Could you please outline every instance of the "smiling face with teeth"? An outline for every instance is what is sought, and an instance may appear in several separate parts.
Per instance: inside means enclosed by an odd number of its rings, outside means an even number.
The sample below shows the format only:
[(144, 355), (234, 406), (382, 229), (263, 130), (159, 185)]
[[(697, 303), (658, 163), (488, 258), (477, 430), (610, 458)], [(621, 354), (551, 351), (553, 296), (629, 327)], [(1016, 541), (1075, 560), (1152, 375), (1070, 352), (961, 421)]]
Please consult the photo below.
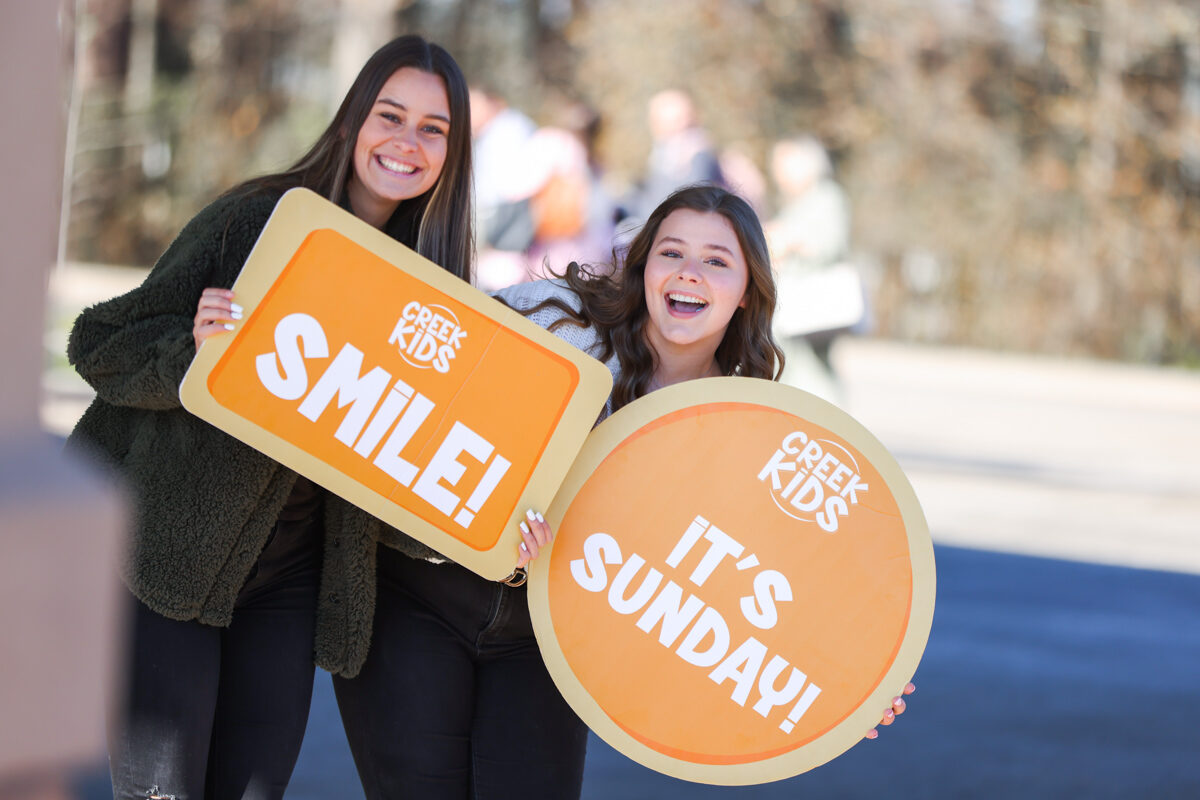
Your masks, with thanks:
[(644, 335), (669, 373), (675, 371), (669, 362), (678, 359), (706, 368), (715, 363), (714, 355), (736, 310), (745, 304), (749, 275), (747, 264), (734, 228), (722, 214), (680, 208), (669, 214), (659, 226), (644, 271), (645, 298), (649, 316)]
[(420, 196), (434, 187), (441, 175), (447, 152), (447, 141), (451, 122), (447, 92), (441, 77), (412, 67), (404, 67), (393, 73), (383, 86), (367, 118), (359, 130), (354, 150), (353, 173), (346, 187), (354, 214), (377, 227), (382, 227), (402, 201)]

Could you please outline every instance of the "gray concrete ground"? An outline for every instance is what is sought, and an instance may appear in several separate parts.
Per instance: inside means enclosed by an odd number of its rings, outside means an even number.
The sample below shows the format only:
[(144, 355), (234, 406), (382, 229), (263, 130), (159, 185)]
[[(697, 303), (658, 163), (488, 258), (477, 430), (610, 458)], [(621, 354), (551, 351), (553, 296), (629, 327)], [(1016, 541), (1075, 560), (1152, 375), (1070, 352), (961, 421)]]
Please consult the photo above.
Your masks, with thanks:
[(1127, 566), (1200, 572), (1200, 373), (1097, 362), (1002, 355), (968, 350), (914, 347), (874, 341), (845, 340), (838, 355), (850, 411), (897, 456), (919, 495), (937, 542)]
[[(895, 344), (876, 340), (843, 340), (834, 351), (848, 409), (896, 455), (921, 499), (935, 542), (938, 565), (938, 609), (909, 712), (876, 742), (864, 742), (829, 764), (787, 781), (756, 787), (705, 787), (665, 778), (629, 761), (592, 737), (585, 781), (585, 798), (819, 797), (972, 798), (1200, 798), (1200, 737), (1192, 721), (1193, 705), (1200, 701), (1200, 542), (1200, 374), (1153, 368)], [(318, 678), (308, 733), (288, 799), (361, 798), (326, 676)], [(50, 430), (64, 430), (87, 398), (76, 379), (50, 363), (43, 419)], [(72, 314), (63, 290), (50, 320)], [(101, 286), (111, 295), (127, 277), (119, 274)], [(61, 350), (61, 331), (48, 336), (47, 351)], [(95, 797), (103, 796), (102, 778), (91, 777)]]

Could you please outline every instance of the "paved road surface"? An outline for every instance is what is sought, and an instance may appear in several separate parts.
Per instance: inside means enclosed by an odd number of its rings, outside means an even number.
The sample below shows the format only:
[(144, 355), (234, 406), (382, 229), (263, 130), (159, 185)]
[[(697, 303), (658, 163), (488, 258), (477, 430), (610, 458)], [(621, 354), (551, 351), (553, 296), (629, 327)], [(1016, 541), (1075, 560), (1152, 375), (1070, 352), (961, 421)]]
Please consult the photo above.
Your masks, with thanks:
[[(938, 564), (938, 608), (908, 714), (876, 742), (864, 742), (832, 762), (791, 780), (758, 787), (705, 787), (669, 779), (635, 765), (592, 737), (583, 794), (587, 798), (942, 798), (1200, 798), (1200, 735), (1193, 720), (1200, 696), (1200, 375), (1177, 371), (856, 340), (842, 343), (837, 353), (846, 407), (897, 456), (920, 497), (934, 537)], [(288, 800), (361, 799), (326, 677), (318, 679), (309, 730)], [(67, 425), (82, 399), (73, 378), (58, 371), (49, 377), (45, 417), (51, 430)], [(102, 781), (93, 778), (91, 796), (104, 797)]]

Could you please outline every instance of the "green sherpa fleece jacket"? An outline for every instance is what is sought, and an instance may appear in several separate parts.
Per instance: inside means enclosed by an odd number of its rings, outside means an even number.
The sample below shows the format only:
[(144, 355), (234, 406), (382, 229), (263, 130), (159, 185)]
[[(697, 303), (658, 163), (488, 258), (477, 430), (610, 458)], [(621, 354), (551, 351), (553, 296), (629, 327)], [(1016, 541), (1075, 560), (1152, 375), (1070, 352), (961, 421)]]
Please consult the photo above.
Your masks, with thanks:
[[(77, 320), (69, 338), (68, 357), (81, 376), (96, 390), (96, 397), (69, 438), (68, 446), (91, 451), (122, 479), (134, 498), (134, 520), (122, 570), (124, 580), (135, 595), (154, 611), (170, 618), (226, 627), (230, 623), (235, 599), (261, 551), (296, 478), (295, 473), (182, 409), (177, 389), (195, 353), (192, 326), (199, 296), (205, 287), (231, 287), (279, 198), (276, 193), (221, 198), (204, 209), (182, 230), (138, 289), (86, 309)], [(375, 548), (380, 540), (415, 557), (437, 556), (434, 552), (331, 493), (326, 503), (324, 559), (316, 629), (315, 663), (329, 671), (349, 677), (358, 673), (369, 647), (375, 600)]]

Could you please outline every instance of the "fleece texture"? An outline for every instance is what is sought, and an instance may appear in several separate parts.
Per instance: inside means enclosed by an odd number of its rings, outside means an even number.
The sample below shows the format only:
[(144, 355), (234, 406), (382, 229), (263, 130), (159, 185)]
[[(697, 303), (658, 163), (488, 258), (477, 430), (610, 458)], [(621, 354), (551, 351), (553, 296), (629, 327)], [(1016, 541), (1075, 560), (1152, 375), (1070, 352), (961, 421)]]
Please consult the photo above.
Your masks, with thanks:
[[(170, 618), (220, 626), (230, 624), (236, 596), (259, 555), (295, 481), (295, 473), (182, 409), (177, 389), (195, 353), (192, 326), (199, 296), (205, 287), (231, 287), (280, 196), (276, 193), (219, 198), (193, 218), (161, 257), (143, 283), (129, 293), (86, 309), (77, 320), (69, 338), (68, 357), (81, 376), (96, 390), (96, 397), (69, 438), (68, 446), (90, 451), (120, 477), (135, 499), (133, 523), (121, 574), (132, 592), (154, 611)], [(375, 597), (375, 548), (386, 526), (374, 517), (331, 494), (326, 501), (324, 560), (318, 611), (315, 660), (322, 668), (349, 677), (358, 673), (369, 647)], [(415, 557), (433, 557), (434, 551), (389, 527), (386, 543)]]

